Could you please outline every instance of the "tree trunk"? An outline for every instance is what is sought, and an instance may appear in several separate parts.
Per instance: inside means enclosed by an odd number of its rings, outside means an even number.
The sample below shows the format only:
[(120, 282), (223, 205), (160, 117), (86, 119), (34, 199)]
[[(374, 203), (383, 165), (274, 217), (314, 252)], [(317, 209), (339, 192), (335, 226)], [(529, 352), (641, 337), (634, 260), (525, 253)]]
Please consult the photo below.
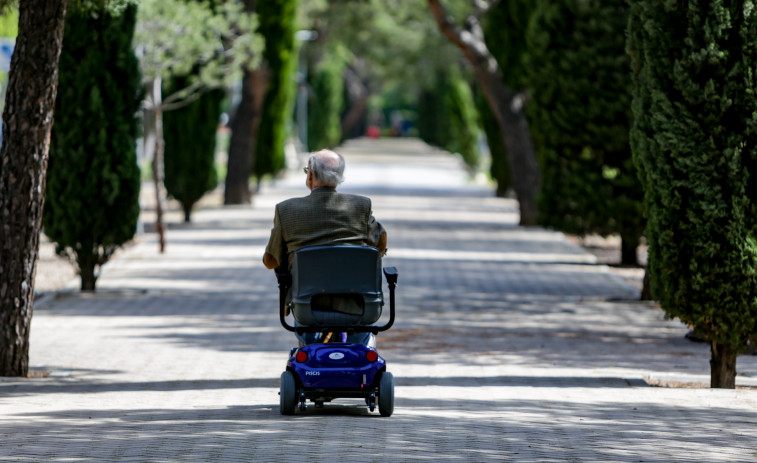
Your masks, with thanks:
[(650, 282), (649, 273), (648, 267), (645, 271), (643, 279), (643, 285), (640, 297), (640, 300), (653, 300)]
[(621, 265), (628, 266), (638, 266), (638, 260), (637, 251), (640, 241), (638, 236), (621, 235)]
[(347, 92), (349, 94), (350, 106), (344, 115), (341, 122), (341, 127), (342, 139), (352, 138), (359, 129), (361, 134), (364, 134), (364, 129), (360, 131), (359, 123), (364, 117), (367, 106), (368, 98), (368, 90), (357, 73), (349, 68), (345, 68), (345, 80)]
[(254, 115), (254, 103), (252, 99), (252, 71), (246, 71), (242, 83), (242, 97), (230, 124), (231, 134), (228, 152), (227, 174), (225, 182), (224, 199), (224, 205), (243, 204), (250, 204), (252, 195), (249, 185), (249, 178), (251, 173), (252, 159), (252, 154), (254, 147), (254, 135), (252, 130)]
[(269, 83), (269, 75), (263, 63), (260, 68), (254, 71), (246, 71), (242, 83), (242, 97), (231, 122), (231, 138), (229, 144), (227, 175), (225, 183), (224, 200), (224, 205), (243, 204), (250, 204), (252, 197), (249, 181), (252, 171), (257, 134), (261, 118), (262, 106)]
[(33, 309), (34, 279), (37, 262), (49, 148), (58, 79), (58, 64), (61, 48), (68, 0), (25, 0), (19, 3), (19, 32), (12, 58), (3, 117), (3, 142), (0, 151), (0, 376), (27, 376), (29, 365), (28, 357), (30, 326)]
[(476, 80), (484, 95), (500, 128), (507, 152), (509, 165), (512, 173), (513, 185), (520, 207), (520, 224), (524, 226), (535, 225), (537, 217), (536, 199), (540, 183), (540, 174), (523, 105), (523, 96), (513, 91), (505, 84), (499, 65), (486, 46), (481, 28), (475, 16), (469, 16), (466, 21), (466, 30), (460, 30), (439, 0), (428, 0), (430, 10), (441, 32), (455, 45), (460, 49), (473, 68)]
[(80, 287), (81, 291), (95, 291), (97, 277), (95, 273), (96, 269), (95, 256), (91, 255), (85, 256), (80, 254), (78, 257), (78, 262), (80, 277)]
[(164, 253), (166, 244), (165, 235), (165, 228), (163, 218), (163, 199), (165, 195), (163, 191), (164, 173), (164, 163), (163, 158), (164, 146), (162, 116), (162, 83), (160, 78), (154, 78), (147, 84), (147, 88), (152, 107), (153, 116), (155, 149), (154, 148), (152, 165), (155, 195), (156, 221), (156, 231), (158, 235), (159, 245), (159, 252)]
[(364, 94), (357, 100), (354, 103), (344, 117), (341, 124), (342, 128), (342, 138), (346, 139), (360, 136), (365, 134), (365, 122), (364, 124), (368, 100), (368, 95)]
[(521, 226), (532, 226), (537, 224), (537, 198), (540, 182), (540, 175), (539, 168), (521, 98), (509, 89), (501, 78), (489, 75), (480, 75), (482, 70), (478, 70), (475, 74), (485, 96), (498, 122), (506, 150), (508, 163), (512, 177), (512, 186), (519, 204)]
[[(232, 117), (230, 125), (231, 133), (229, 144), (227, 167), (227, 174), (224, 187), (224, 205), (245, 204), (250, 204), (252, 200), (252, 192), (249, 185), (249, 179), (252, 173), (257, 133), (260, 121), (262, 106), (268, 84), (265, 63), (261, 63), (257, 70), (245, 69), (242, 84), (241, 99)], [(256, 0), (244, 0), (245, 12), (254, 12), (256, 8)]]
[(735, 351), (725, 346), (711, 343), (711, 358), (710, 362), (711, 372), (711, 388), (718, 388), (735, 389), (736, 364), (737, 356)]

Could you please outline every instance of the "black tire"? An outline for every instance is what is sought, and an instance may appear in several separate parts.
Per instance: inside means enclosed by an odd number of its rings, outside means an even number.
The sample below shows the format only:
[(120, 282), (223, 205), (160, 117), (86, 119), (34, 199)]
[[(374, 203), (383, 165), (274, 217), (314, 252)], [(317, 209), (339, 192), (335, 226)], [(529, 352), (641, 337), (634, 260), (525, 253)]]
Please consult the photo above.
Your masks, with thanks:
[(294, 414), (297, 402), (297, 395), (295, 378), (293, 373), (287, 370), (281, 374), (280, 393), (280, 411), (282, 415), (290, 415)]
[(378, 408), (381, 415), (385, 417), (388, 417), (392, 415), (394, 406), (394, 380), (393, 375), (389, 372), (384, 372), (379, 382), (378, 401)]

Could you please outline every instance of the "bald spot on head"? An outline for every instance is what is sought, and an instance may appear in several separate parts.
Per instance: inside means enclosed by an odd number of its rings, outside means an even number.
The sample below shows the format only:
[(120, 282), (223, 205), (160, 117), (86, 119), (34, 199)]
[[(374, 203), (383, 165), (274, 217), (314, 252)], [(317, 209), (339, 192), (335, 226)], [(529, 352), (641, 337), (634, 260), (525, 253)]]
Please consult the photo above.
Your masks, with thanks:
[(333, 170), (338, 170), (340, 165), (342, 161), (341, 156), (334, 152), (330, 150), (321, 150), (313, 154), (319, 157), (325, 166), (327, 166)]
[(312, 174), (313, 187), (322, 186), (326, 186), (335, 187), (343, 181), (343, 176), (345, 165), (344, 158), (337, 153), (330, 150), (321, 150), (312, 154), (309, 161), (309, 167)]

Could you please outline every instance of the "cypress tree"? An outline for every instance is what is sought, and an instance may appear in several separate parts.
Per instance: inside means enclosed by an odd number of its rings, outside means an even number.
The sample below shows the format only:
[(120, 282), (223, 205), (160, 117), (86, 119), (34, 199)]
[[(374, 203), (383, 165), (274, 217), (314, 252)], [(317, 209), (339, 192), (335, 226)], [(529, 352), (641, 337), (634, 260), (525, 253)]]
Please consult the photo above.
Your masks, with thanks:
[(447, 87), (443, 94), (444, 106), (450, 120), (450, 139), (445, 148), (449, 151), (460, 154), (467, 167), (472, 171), (478, 166), (479, 160), (478, 135), (479, 130), (475, 105), (469, 84), (461, 76), (453, 74), (450, 79), (444, 81)]
[(332, 148), (340, 142), (341, 136), (341, 125), (340, 116), (344, 100), (343, 76), (345, 63), (341, 56), (332, 53), (327, 55), (319, 64), (315, 72), (309, 78), (312, 95), (308, 100), (308, 150), (313, 151), (324, 148)]
[(426, 89), (421, 91), (418, 100), (418, 121), (417, 119), (418, 134), (421, 139), (430, 145), (442, 147), (446, 141), (442, 138), (448, 134), (443, 125), (444, 113), (441, 101), (437, 94), (436, 89)]
[(628, 15), (626, 0), (550, 0), (539, 2), (533, 13), (528, 33), (529, 82), (532, 87), (532, 100), (527, 109), (542, 172), (543, 181), (538, 202), (540, 224), (577, 235), (596, 233), (602, 235), (619, 234), (622, 242), (621, 260), (623, 264), (637, 265), (636, 251), (645, 226), (642, 208), (643, 194), (633, 161), (629, 143), (631, 87), (630, 62), (625, 50), (625, 31)]
[(258, 32), (264, 36), (266, 45), (263, 56), (271, 76), (263, 105), (261, 122), (256, 143), (254, 166), (254, 174), (259, 178), (267, 174), (274, 174), (286, 167), (284, 150), (296, 87), (294, 76), (297, 60), (294, 38), (296, 30), (296, 16), (298, 8), (298, 0), (266, 0), (257, 3), (256, 10), (260, 23)]
[(83, 290), (94, 290), (99, 268), (108, 261), (115, 250), (134, 236), (139, 212), (140, 175), (136, 160), (137, 114), (142, 98), (142, 87), (138, 63), (131, 45), (136, 16), (136, 6), (130, 3), (125, 9), (111, 10), (103, 8), (97, 11), (72, 5), (67, 15), (66, 30), (60, 62), (58, 96), (56, 102), (54, 128), (52, 132), (45, 207), (43, 220), (45, 233), (56, 245), (57, 252), (77, 264)]
[(648, 217), (649, 271), (652, 293), (668, 314), (695, 328), (711, 345), (711, 387), (734, 388), (736, 355), (744, 350), (746, 338), (754, 334), (757, 323), (757, 108), (757, 10), (751, 0), (692, 1), (633, 0), (628, 49), (632, 57), (634, 78), (632, 148), (645, 190), (645, 206)]
[(461, 155), (467, 166), (473, 169), (479, 164), (479, 152), (477, 142), (478, 130), (477, 113), (472, 93), (468, 84), (458, 71), (454, 69), (447, 72), (441, 72), (436, 76), (434, 89), (422, 91), (418, 102), (418, 122), (419, 136), (427, 143)]
[[(216, 137), (221, 110), (221, 104), (225, 97), (225, 90), (216, 88), (202, 93), (198, 99), (186, 105), (163, 113), (164, 169), (164, 183), (167, 193), (181, 204), (185, 222), (190, 222), (193, 207), (206, 193), (217, 186), (218, 176), (215, 167), (215, 159)], [(186, 88), (191, 84), (192, 75), (174, 77), (164, 84), (163, 95), (169, 95)], [(211, 11), (216, 12), (216, 0), (207, 1)], [(199, 75), (199, 70), (195, 68), (193, 76)]]
[[(221, 109), (221, 103), (225, 96), (225, 92), (219, 88), (204, 93), (195, 101), (183, 107), (165, 112), (163, 116), (164, 156), (165, 173), (164, 182), (167, 193), (181, 204), (185, 222), (190, 222), (193, 206), (209, 191), (216, 187), (218, 180), (215, 164), (216, 135)], [(179, 90), (187, 85), (186, 79), (178, 78), (173, 80), (172, 85)], [(166, 94), (172, 93), (170, 89)]]

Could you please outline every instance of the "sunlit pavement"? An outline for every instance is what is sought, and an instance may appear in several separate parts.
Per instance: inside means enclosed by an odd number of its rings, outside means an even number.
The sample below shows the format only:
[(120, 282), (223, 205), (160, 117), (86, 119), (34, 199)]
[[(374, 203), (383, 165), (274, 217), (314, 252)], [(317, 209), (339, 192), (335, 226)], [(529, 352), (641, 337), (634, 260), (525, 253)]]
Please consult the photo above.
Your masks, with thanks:
[[(181, 225), (179, 213), (172, 214), (166, 254), (158, 254), (154, 235), (147, 234), (105, 267), (96, 295), (64, 292), (39, 302), (33, 319), (31, 361), (36, 378), (0, 380), (0, 461), (167, 462), (171, 461), (354, 462), (442, 461), (575, 461), (672, 462), (757, 461), (757, 389), (717, 390), (690, 386), (707, 381), (709, 348), (683, 339), (687, 328), (665, 317), (653, 304), (633, 301), (637, 292), (557, 232), (517, 226), (517, 204), (491, 195), (491, 190), (469, 180), (458, 160), (412, 140), (357, 140), (340, 149), (348, 161), (344, 190), (371, 196), (375, 215), (389, 229), (389, 252), (384, 264), (400, 268), (396, 327), (380, 336), (378, 346), (396, 379), (395, 414), (387, 419), (369, 411), (357, 401), (343, 400), (285, 418), (278, 413), (278, 382), (294, 337), (278, 325), (276, 278), (259, 262), (272, 224), (274, 204), (287, 197), (306, 194), (301, 168), (262, 188), (251, 207), (206, 207), (195, 214), (192, 225)], [(738, 358), (738, 385), (757, 385), (757, 356)], [(683, 382), (690, 387), (652, 387)]]

